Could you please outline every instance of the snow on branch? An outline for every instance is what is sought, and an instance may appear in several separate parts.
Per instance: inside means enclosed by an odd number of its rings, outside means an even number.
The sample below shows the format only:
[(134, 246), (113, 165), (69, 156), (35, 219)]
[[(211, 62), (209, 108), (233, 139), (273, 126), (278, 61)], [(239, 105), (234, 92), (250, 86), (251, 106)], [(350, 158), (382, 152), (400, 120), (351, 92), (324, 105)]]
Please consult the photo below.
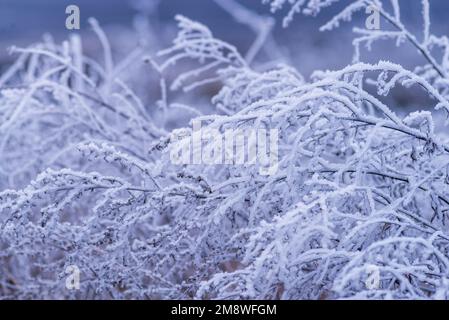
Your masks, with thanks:
[[(177, 15), (179, 31), (171, 47), (159, 53), (157, 60), (146, 58), (161, 73), (170, 71), (178, 75), (170, 87), (194, 90), (199, 85), (220, 79), (221, 88), (209, 103), (219, 111), (215, 114), (196, 113), (193, 122), (216, 134), (199, 146), (222, 151), (222, 136), (231, 131), (277, 130), (276, 152), (262, 151), (265, 156), (276, 154), (277, 170), (267, 175), (260, 175), (261, 164), (235, 161), (228, 163), (173, 163), (171, 155), (172, 148), (189, 146), (196, 132), (187, 127), (170, 130), (160, 124), (124, 81), (110, 77), (116, 68), (110, 55), (104, 53), (105, 67), (79, 54), (80, 47), (72, 51), (68, 42), (61, 47), (49, 43), (21, 50), (18, 60), (0, 78), (0, 171), (1, 175), (0, 216), (0, 298), (147, 299), (316, 299), (371, 298), (430, 299), (449, 297), (449, 145), (434, 116), (441, 110), (449, 112), (448, 83), (435, 67), (447, 65), (429, 63), (412, 71), (386, 60), (373, 64), (358, 62), (337, 71), (317, 71), (307, 80), (292, 66), (280, 65), (260, 70), (248, 63), (233, 46), (216, 38), (206, 26)], [(387, 99), (399, 85), (409, 92), (419, 88), (436, 110), (398, 113)], [(275, 1), (270, 1), (273, 12), (291, 4), (293, 13), (315, 14), (337, 1)], [(79, 291), (68, 291), (63, 280), (66, 267), (75, 265), (83, 272)], [(426, 51), (432, 45), (445, 47), (447, 41), (431, 36), (426, 17), (424, 41), (416, 44)], [(392, 21), (400, 26), (399, 2), (393, 1)], [(109, 47), (96, 22), (91, 22), (107, 52)], [(186, 72), (173, 69), (182, 60), (190, 61)], [(160, 104), (168, 108), (164, 79)], [(367, 1), (354, 1), (348, 12)], [(428, 18), (429, 6), (425, 0), (423, 13)], [(363, 33), (370, 38), (386, 35)], [(177, 110), (190, 108), (179, 103)]]

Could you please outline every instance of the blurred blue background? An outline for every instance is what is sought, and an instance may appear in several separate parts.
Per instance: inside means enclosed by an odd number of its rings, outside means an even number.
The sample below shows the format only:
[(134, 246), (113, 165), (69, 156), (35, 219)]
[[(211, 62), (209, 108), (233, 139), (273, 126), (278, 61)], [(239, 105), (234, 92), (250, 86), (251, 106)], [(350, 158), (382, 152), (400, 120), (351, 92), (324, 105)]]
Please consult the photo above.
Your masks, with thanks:
[[(0, 65), (9, 63), (14, 59), (7, 54), (7, 48), (13, 45), (26, 46), (39, 40), (44, 33), (51, 33), (58, 41), (66, 38), (71, 31), (65, 29), (65, 9), (70, 3), (80, 6), (82, 23), (80, 32), (88, 39), (92, 35), (86, 22), (87, 18), (94, 17), (104, 26), (110, 36), (120, 35), (117, 30), (127, 30), (132, 33), (133, 21), (138, 11), (132, 0), (0, 0)], [(276, 14), (277, 22), (275, 33), (276, 39), (284, 51), (289, 63), (293, 64), (301, 72), (306, 75), (316, 69), (332, 69), (342, 67), (351, 63), (353, 35), (349, 23), (336, 31), (322, 33), (318, 31), (319, 26), (326, 22), (339, 10), (351, 1), (341, 0), (338, 4), (324, 11), (316, 18), (297, 16), (293, 24), (285, 30), (280, 26), (283, 12)], [(175, 14), (179, 13), (206, 24), (219, 37), (234, 44), (243, 52), (248, 48), (254, 38), (254, 33), (245, 26), (234, 21), (229, 14), (211, 0), (145, 0), (149, 4), (159, 4), (151, 18), (162, 34), (175, 33), (173, 18)], [(375, 45), (372, 53), (366, 53), (363, 57), (366, 61), (377, 60), (387, 53), (386, 58), (393, 61), (398, 60), (404, 65), (413, 64), (421, 57), (410, 46), (399, 50), (391, 49), (395, 45), (390, 43), (385, 53), (385, 44)], [(432, 30), (436, 35), (449, 34), (448, 14), (449, 0), (431, 0)], [(422, 22), (420, 0), (400, 0), (403, 19), (411, 29), (419, 29)], [(240, 0), (240, 3), (265, 15), (270, 14), (268, 6), (261, 4), (261, 0)], [(158, 40), (160, 46), (167, 45), (171, 37), (167, 36)], [(360, 27), (364, 21), (356, 21)], [(355, 20), (364, 18), (358, 15)]]

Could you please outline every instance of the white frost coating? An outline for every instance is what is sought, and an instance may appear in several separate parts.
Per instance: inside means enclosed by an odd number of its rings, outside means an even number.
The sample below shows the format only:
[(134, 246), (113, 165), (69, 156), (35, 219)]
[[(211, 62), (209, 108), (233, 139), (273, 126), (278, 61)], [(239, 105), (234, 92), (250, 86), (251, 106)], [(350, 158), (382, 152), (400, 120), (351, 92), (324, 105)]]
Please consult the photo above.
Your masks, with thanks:
[[(356, 298), (447, 299), (449, 295), (449, 147), (433, 116), (449, 114), (449, 95), (447, 38), (430, 34), (428, 1), (424, 1), (424, 42), (402, 27), (399, 2), (392, 0), (393, 13), (381, 15), (399, 28), (395, 33), (360, 31), (366, 41), (400, 36), (418, 47), (425, 63), (410, 71), (386, 60), (372, 64), (357, 62), (338, 71), (318, 71), (308, 80), (292, 67), (284, 65), (255, 68), (231, 45), (214, 37), (208, 27), (178, 15), (179, 32), (171, 47), (150, 58), (137, 49), (121, 62), (113, 63), (106, 35), (96, 22), (92, 24), (105, 49), (103, 61), (97, 62), (84, 56), (80, 38), (60, 46), (49, 40), (27, 49), (16, 49), (20, 57), (0, 78), (0, 298), (145, 299), (335, 299)], [(174, 139), (192, 134), (188, 127), (171, 130), (165, 125), (168, 114), (186, 111), (205, 127), (223, 132), (229, 129), (247, 130), (258, 128), (279, 130), (279, 168), (275, 175), (261, 176), (257, 165), (174, 165), (169, 155)], [(156, 105), (164, 120), (160, 122), (121, 75), (132, 61), (149, 61), (160, 77), (161, 97)], [(171, 103), (166, 88), (188, 90), (212, 81), (221, 87), (210, 103), (216, 113), (206, 114), (186, 104)], [(402, 115), (384, 99), (399, 87), (408, 92), (419, 90), (427, 97), (432, 109)], [(294, 13), (314, 14), (337, 1), (297, 1), (277, 0), (269, 1), (274, 12), (290, 4)], [(79, 291), (66, 290), (64, 277), (67, 266), (77, 266), (81, 273)], [(328, 26), (335, 26), (367, 1), (355, 1)], [(378, 271), (379, 281), (374, 287), (365, 285), (373, 269)], [(430, 55), (430, 46), (444, 50), (441, 63)], [(188, 69), (175, 70), (180, 61), (187, 62)], [(162, 78), (169, 72), (175, 77)]]

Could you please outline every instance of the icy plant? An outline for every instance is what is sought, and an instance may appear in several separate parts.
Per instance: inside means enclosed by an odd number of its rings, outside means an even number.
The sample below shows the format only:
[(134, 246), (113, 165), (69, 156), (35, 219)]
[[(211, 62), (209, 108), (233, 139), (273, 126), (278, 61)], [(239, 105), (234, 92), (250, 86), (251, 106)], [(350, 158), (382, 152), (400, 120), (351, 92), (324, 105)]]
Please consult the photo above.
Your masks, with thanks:
[[(105, 49), (104, 66), (83, 56), (76, 41), (59, 47), (50, 42), (28, 49), (16, 49), (22, 54), (14, 65), (1, 76), (0, 116), (2, 188), (0, 195), (0, 298), (64, 298), (262, 299), (320, 299), (367, 298), (448, 299), (449, 267), (449, 145), (433, 118), (447, 116), (449, 111), (448, 90), (447, 38), (430, 35), (428, 1), (423, 1), (424, 37), (421, 41), (401, 24), (398, 1), (391, 0), (393, 15), (381, 9), (383, 15), (398, 31), (357, 30), (362, 36), (354, 44), (368, 43), (388, 37), (412, 42), (427, 63), (411, 71), (385, 60), (371, 65), (359, 61), (339, 71), (315, 72), (309, 81), (293, 68), (285, 65), (259, 70), (251, 64), (264, 45), (254, 44), (251, 55), (243, 57), (234, 46), (215, 38), (206, 26), (178, 15), (179, 32), (171, 47), (145, 59), (162, 76), (159, 109), (164, 113), (180, 109), (187, 110), (207, 127), (216, 130), (265, 128), (279, 130), (279, 168), (275, 175), (261, 176), (256, 165), (175, 165), (170, 160), (170, 150), (175, 138), (189, 131), (182, 128), (170, 132), (118, 77), (127, 64), (114, 65), (106, 37), (96, 23), (92, 23)], [(212, 81), (223, 85), (212, 101), (216, 113), (204, 116), (190, 106), (168, 103), (167, 88), (191, 91)], [(435, 109), (400, 116), (383, 101), (397, 87), (423, 92)], [(336, 1), (270, 1), (274, 11), (290, 3), (293, 11), (314, 14)], [(373, 4), (381, 8), (381, 1), (354, 1), (324, 29), (349, 19), (353, 12)], [(65, 288), (66, 267), (75, 266), (80, 269), (80, 291)], [(182, 60), (189, 60), (190, 69), (169, 82), (165, 77)], [(226, 8), (237, 18), (246, 10), (232, 5)], [(378, 272), (378, 283), (369, 284), (371, 270)], [(444, 49), (441, 61), (435, 58), (433, 49)]]

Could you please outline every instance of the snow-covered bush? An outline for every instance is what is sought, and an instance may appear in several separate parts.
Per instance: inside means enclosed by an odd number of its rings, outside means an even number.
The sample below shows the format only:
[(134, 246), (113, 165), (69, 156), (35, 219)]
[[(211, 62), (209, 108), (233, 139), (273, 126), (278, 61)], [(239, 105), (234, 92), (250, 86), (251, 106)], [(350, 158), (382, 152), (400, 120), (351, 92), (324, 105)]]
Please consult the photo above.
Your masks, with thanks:
[[(447, 38), (430, 34), (429, 1), (423, 0), (424, 33), (421, 41), (402, 24), (398, 1), (359, 1), (354, 1), (322, 29), (330, 29), (366, 6), (375, 6), (397, 31), (354, 29), (361, 36), (353, 42), (357, 46), (386, 38), (412, 42), (426, 63), (411, 71), (391, 62), (362, 63), (359, 48), (353, 64), (339, 71), (316, 71), (308, 81), (297, 70), (286, 65), (257, 67), (253, 62), (270, 37), (269, 28), (258, 36), (248, 55), (243, 57), (234, 46), (215, 38), (206, 26), (178, 15), (179, 32), (171, 47), (154, 56), (140, 57), (161, 75), (161, 98), (154, 109), (145, 105), (120, 78), (120, 73), (141, 54), (140, 50), (118, 65), (113, 62), (107, 38), (95, 21), (90, 21), (105, 50), (102, 64), (84, 56), (77, 37), (59, 47), (50, 41), (27, 49), (14, 49), (21, 54), (16, 63), (0, 77), (1, 188), (0, 199), (0, 298), (83, 298), (243, 299), (436, 298), (447, 299), (449, 279), (449, 143), (435, 119), (447, 116), (449, 109)], [(177, 113), (181, 109), (211, 130), (266, 128), (279, 130), (278, 152), (279, 168), (273, 175), (261, 175), (256, 165), (175, 165), (169, 154), (179, 134), (189, 135), (187, 128), (170, 131), (165, 121), (167, 113)], [(194, 107), (168, 102), (168, 89), (192, 91), (211, 82), (222, 84), (211, 102), (216, 112), (205, 115)], [(383, 101), (397, 87), (422, 91), (435, 108), (400, 116)], [(337, 1), (320, 0), (274, 1), (268, 1), (274, 11), (291, 4), (287, 22), (297, 13), (314, 14)], [(81, 272), (79, 290), (67, 290), (65, 279), (68, 266), (76, 266)], [(251, 13), (233, 1), (218, 1), (237, 18)], [(166, 77), (181, 60), (187, 60), (188, 69), (169, 81)], [(271, 19), (254, 17), (246, 21), (268, 25)]]

